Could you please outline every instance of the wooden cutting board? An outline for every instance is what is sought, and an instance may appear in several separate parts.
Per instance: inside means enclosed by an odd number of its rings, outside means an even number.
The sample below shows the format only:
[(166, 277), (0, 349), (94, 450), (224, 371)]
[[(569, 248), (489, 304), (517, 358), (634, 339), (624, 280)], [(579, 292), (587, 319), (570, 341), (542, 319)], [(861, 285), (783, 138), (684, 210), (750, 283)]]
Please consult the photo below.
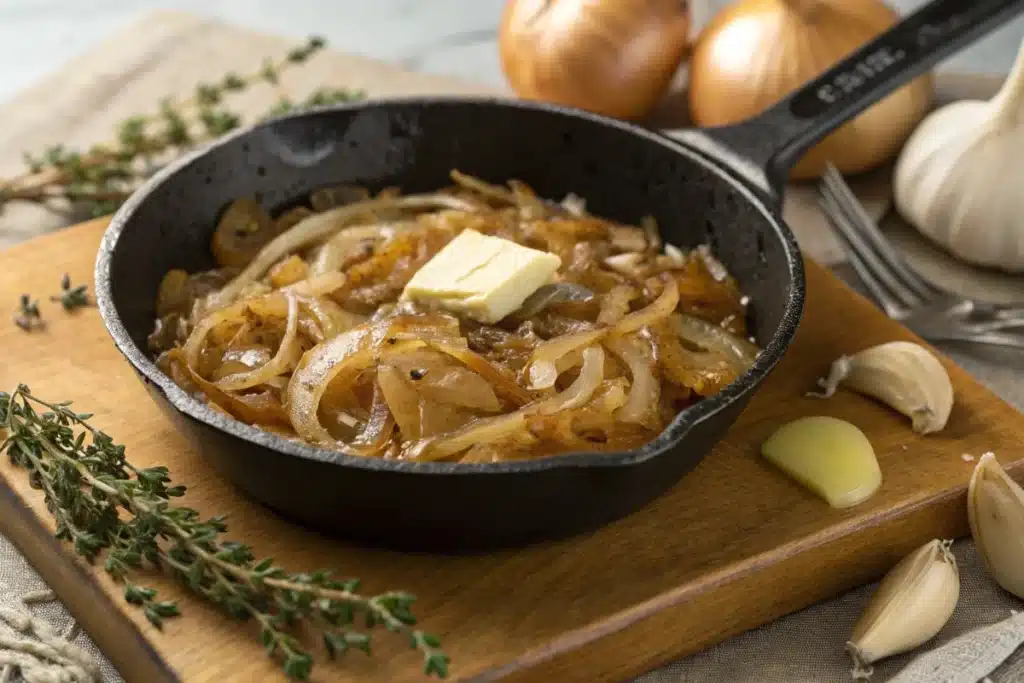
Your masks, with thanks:
[[(228, 514), (231, 536), (252, 544), (258, 556), (273, 556), (292, 570), (332, 569), (363, 578), (366, 591), (402, 588), (420, 596), (415, 608), (425, 628), (440, 635), (453, 660), (450, 680), (462, 682), (615, 683), (878, 577), (910, 549), (932, 538), (961, 536), (966, 532), (965, 489), (972, 466), (960, 456), (992, 451), (1018, 476), (1024, 471), (1017, 449), (1024, 417), (949, 363), (958, 401), (946, 431), (926, 438), (913, 435), (905, 418), (867, 399), (842, 391), (827, 403), (804, 396), (835, 357), (878, 342), (914, 338), (821, 268), (808, 262), (808, 302), (794, 346), (722, 443), (691, 475), (646, 509), (596, 532), (566, 541), (484, 556), (451, 558), (357, 549), (291, 525), (244, 498), (197, 456), (159, 411), (112, 344), (94, 307), (67, 315), (46, 300), (66, 271), (75, 283), (89, 282), (104, 222), (97, 221), (41, 237), (0, 254), (0, 300), (13, 307), (22, 291), (40, 297), (48, 327), (29, 335), (11, 324), (0, 325), (0, 388), (26, 382), (39, 397), (72, 401), (126, 447), (129, 459), (138, 466), (167, 464), (175, 481), (189, 486), (186, 502), (206, 515)], [(180, 602), (184, 616), (168, 622), (162, 633), (152, 628), (99, 569), (87, 567), (51, 536), (53, 525), (38, 492), (5, 459), (0, 468), (0, 528), (40, 572), (129, 683), (283, 681), (277, 666), (265, 657), (254, 632), (188, 596), (176, 583), (157, 577), (151, 584)], [(863, 505), (844, 511), (833, 510), (762, 461), (758, 445), (782, 422), (808, 414), (828, 414), (849, 420), (863, 428), (876, 448), (885, 480), (879, 493)], [(382, 632), (373, 658), (356, 655), (334, 665), (319, 661), (312, 680), (342, 683), (403, 683), (422, 680), (419, 657)]]

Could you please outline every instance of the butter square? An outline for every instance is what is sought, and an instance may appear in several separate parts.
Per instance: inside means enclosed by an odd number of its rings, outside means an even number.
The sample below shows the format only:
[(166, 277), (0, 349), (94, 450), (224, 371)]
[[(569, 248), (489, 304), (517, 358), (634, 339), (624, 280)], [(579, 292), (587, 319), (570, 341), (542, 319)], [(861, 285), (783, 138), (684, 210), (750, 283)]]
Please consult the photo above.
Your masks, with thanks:
[(519, 308), (530, 295), (542, 286), (549, 283), (561, 264), (560, 258), (554, 254), (529, 248), (499, 237), (485, 235), (470, 229), (463, 231), (417, 271), (403, 291), (403, 298), (435, 304), (442, 308), (461, 314), (487, 324), (495, 323)]

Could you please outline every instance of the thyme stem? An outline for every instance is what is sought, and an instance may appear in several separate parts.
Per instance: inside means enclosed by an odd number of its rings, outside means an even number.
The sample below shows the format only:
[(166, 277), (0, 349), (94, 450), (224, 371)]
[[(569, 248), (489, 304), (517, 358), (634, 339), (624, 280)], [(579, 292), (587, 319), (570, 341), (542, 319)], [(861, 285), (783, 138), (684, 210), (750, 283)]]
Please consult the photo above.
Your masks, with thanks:
[(228, 72), (215, 82), (196, 84), (193, 94), (184, 98), (164, 98), (156, 112), (131, 117), (121, 122), (113, 140), (82, 151), (70, 150), (59, 144), (51, 146), (40, 155), (25, 154), (26, 172), (14, 178), (0, 179), (0, 210), (5, 202), (16, 200), (43, 203), (56, 199), (65, 199), (97, 216), (111, 213), (147, 178), (165, 162), (201, 143), (217, 138), (243, 124), (243, 116), (226, 106), (229, 97), (260, 84), (267, 84), (277, 92), (277, 102), (265, 116), (281, 114), (294, 109), (362, 98), (365, 93), (344, 89), (322, 88), (313, 92), (302, 102), (292, 102), (285, 94), (280, 79), (282, 72), (306, 62), (326, 46), (322, 38), (312, 37), (304, 44), (293, 48), (279, 60), (266, 59), (259, 69), (243, 75)]
[[(131, 582), (128, 575), (152, 566), (174, 575), (192, 591), (238, 619), (256, 621), (267, 653), (279, 659), (286, 674), (295, 679), (307, 679), (314, 661), (294, 632), (303, 620), (318, 627), (326, 653), (332, 658), (354, 648), (370, 654), (370, 629), (378, 625), (408, 636), (410, 647), (422, 652), (425, 674), (446, 677), (449, 661), (435, 636), (415, 628), (411, 607), (415, 597), (397, 590), (368, 597), (358, 592), (358, 579), (333, 580), (328, 572), (288, 573), (269, 558), (258, 561), (248, 546), (220, 538), (226, 528), (223, 518), (202, 519), (197, 511), (170, 503), (170, 499), (184, 494), (184, 487), (172, 486), (166, 467), (136, 468), (125, 459), (125, 449), (88, 422), (91, 415), (74, 413), (67, 403), (52, 403), (36, 398), (24, 384), (10, 394), (0, 393), (0, 424), (7, 434), (0, 446), (14, 464), (28, 470), (30, 483), (41, 490), (57, 525), (57, 537), (73, 542), (76, 551), (90, 562), (105, 552), (105, 570), (125, 587), (125, 600), (140, 607), (149, 621), (159, 628), (165, 618), (179, 615), (175, 602), (158, 600), (157, 591)], [(356, 626), (357, 616), (365, 622), (365, 631)]]

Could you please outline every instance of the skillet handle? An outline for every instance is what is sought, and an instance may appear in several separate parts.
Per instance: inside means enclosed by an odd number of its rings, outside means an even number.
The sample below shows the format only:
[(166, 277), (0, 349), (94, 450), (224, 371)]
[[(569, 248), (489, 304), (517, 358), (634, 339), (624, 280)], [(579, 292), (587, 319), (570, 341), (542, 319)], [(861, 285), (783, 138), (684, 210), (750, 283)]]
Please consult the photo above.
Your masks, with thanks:
[(668, 131), (671, 136), (726, 163), (775, 203), (780, 204), (788, 173), (803, 154), (830, 133), (904, 84), (925, 72), (937, 62), (1004, 24), (1024, 9), (1024, 0), (933, 0), (916, 12), (907, 16), (888, 31), (855, 52), (828, 71), (791, 94), (758, 116), (738, 124), (714, 128)]

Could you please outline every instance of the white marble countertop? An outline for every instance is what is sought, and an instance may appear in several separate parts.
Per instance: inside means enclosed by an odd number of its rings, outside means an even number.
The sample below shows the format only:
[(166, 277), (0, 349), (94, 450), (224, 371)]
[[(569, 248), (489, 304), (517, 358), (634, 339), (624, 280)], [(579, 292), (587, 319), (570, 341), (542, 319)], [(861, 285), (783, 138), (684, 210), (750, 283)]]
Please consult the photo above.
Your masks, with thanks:
[[(182, 9), (267, 32), (302, 37), (312, 34), (324, 35), (335, 48), (401, 64), (411, 69), (460, 77), (480, 83), (498, 86), (503, 84), (494, 38), (504, 0), (334, 0), (171, 0), (156, 2), (145, 0), (0, 0), (0, 102), (67, 62), (143, 12), (156, 7)], [(946, 63), (942, 68), (963, 72), (1006, 73), (1024, 34), (1024, 19), (1017, 20)], [(725, 4), (727, 0), (694, 0), (700, 16), (706, 16), (715, 8)], [(903, 12), (921, 5), (925, 0), (889, 0)]]

